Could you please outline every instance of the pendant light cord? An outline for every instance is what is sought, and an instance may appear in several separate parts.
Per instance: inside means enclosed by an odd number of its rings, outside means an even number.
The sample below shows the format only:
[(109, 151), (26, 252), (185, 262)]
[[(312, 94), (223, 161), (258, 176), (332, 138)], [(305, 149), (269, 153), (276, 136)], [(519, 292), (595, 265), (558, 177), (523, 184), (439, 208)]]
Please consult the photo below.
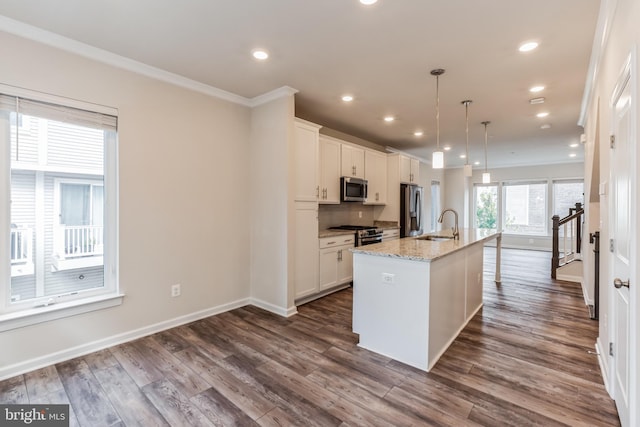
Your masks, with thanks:
[(485, 128), (485, 173), (487, 172), (488, 162), (487, 150), (488, 144), (488, 139), (487, 126), (490, 122), (488, 121), (482, 122)]
[(470, 100), (461, 101), (465, 106), (466, 132), (466, 140), (465, 165), (469, 165), (469, 125), (468, 127), (469, 120), (468, 105), (473, 102)]
[(438, 152), (439, 150), (440, 128), (439, 123), (439, 75), (436, 75), (436, 129), (437, 147)]

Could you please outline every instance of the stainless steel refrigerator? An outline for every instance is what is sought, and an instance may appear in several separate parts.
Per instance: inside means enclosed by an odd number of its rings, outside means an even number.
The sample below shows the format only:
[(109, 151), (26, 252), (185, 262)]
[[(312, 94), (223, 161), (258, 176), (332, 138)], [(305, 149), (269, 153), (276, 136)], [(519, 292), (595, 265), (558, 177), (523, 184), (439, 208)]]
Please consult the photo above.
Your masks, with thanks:
[(424, 192), (421, 186), (405, 184), (401, 184), (400, 199), (400, 237), (404, 237), (415, 236), (423, 234), (423, 198)]

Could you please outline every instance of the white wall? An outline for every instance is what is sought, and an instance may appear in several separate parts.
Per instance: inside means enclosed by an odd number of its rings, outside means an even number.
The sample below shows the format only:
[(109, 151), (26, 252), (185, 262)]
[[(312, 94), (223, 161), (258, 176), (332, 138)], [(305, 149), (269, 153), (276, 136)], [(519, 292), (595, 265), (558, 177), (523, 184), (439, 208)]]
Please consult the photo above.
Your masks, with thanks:
[[(640, 99), (640, 89), (637, 81), (640, 70), (640, 57), (637, 52), (640, 41), (640, 2), (633, 0), (604, 0), (602, 3), (599, 26), (608, 30), (603, 34), (597, 34), (594, 43), (593, 60), (592, 65), (597, 72), (596, 77), (587, 101), (585, 126), (588, 144), (599, 144), (592, 151), (599, 150), (599, 156), (592, 156), (594, 162), (598, 162), (599, 174), (599, 181), (606, 189), (606, 194), (599, 197), (592, 195), (594, 202), (588, 207), (600, 208), (599, 213), (588, 213), (595, 216), (599, 214), (599, 221), (590, 221), (590, 226), (599, 225), (604, 249), (601, 253), (600, 274), (600, 315), (598, 343), (605, 380), (611, 393), (614, 379), (612, 375), (612, 358), (608, 356), (608, 343), (613, 341), (611, 295), (613, 291), (610, 267), (611, 258), (606, 246), (611, 236), (609, 228), (610, 192), (611, 175), (616, 173), (609, 166), (609, 135), (611, 131), (611, 113), (610, 104), (614, 89), (623, 68), (624, 63), (633, 51), (636, 55), (632, 65), (635, 75), (632, 79), (633, 94), (636, 104), (634, 119), (636, 132), (640, 123), (640, 109), (636, 106)], [(638, 283), (638, 231), (640, 227), (640, 201), (639, 186), (635, 183), (635, 204), (632, 208), (636, 213), (633, 225), (632, 253), (634, 257), (631, 261), (631, 279), (632, 286), (630, 292), (631, 315), (630, 344), (631, 351), (630, 382), (631, 386), (630, 405), (632, 413), (631, 425), (637, 425), (640, 420), (640, 377), (638, 362), (640, 351), (640, 340), (637, 335), (640, 330), (640, 317), (637, 313), (640, 302), (640, 293), (633, 283)], [(585, 175), (589, 176), (589, 170), (596, 170), (596, 165), (587, 162)], [(636, 147), (635, 164), (640, 164), (639, 151)]]
[(288, 249), (293, 244), (288, 240), (294, 233), (289, 228), (294, 222), (291, 215), (293, 207), (289, 203), (290, 163), (289, 155), (293, 152), (292, 137), (294, 98), (292, 94), (277, 99), (253, 109), (251, 131), (251, 147), (247, 173), (251, 172), (251, 188), (248, 195), (251, 202), (251, 259), (249, 267), (251, 272), (251, 295), (257, 305), (284, 315), (290, 307), (294, 307), (293, 299), (289, 300), (289, 281), (292, 276), (289, 271), (290, 262)]
[[(0, 32), (0, 53), (4, 59), (0, 71), (1, 83), (118, 108), (119, 114), (120, 216), (120, 288), (126, 295), (121, 306), (0, 333), (0, 377), (9, 372), (48, 363), (72, 353), (90, 350), (93, 345), (106, 345), (164, 322), (203, 311), (245, 304), (249, 298), (250, 205), (247, 191), (237, 191), (250, 188), (249, 151), (250, 109), (100, 63)], [(182, 283), (182, 296), (170, 298), (170, 284)]]

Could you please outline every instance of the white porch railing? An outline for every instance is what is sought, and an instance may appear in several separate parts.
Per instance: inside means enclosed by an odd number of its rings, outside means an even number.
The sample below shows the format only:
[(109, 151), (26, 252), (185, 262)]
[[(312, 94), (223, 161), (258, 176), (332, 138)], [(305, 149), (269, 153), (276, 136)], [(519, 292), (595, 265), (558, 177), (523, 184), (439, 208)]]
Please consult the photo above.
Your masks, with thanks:
[(33, 243), (32, 234), (32, 228), (20, 227), (16, 228), (10, 228), (10, 257), (12, 265), (32, 263), (32, 241)]
[(70, 226), (63, 225), (56, 227), (54, 239), (55, 251), (58, 259), (62, 260), (72, 258), (103, 255), (103, 226), (92, 226), (88, 225), (80, 226)]

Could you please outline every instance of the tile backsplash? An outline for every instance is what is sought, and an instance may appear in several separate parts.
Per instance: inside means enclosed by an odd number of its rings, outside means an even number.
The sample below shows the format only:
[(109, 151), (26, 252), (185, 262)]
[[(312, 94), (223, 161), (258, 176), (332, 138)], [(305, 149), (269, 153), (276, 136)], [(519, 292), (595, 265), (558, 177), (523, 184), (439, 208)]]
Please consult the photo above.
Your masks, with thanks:
[(333, 226), (348, 225), (363, 225), (368, 226), (374, 224), (374, 206), (366, 205), (356, 202), (350, 203), (346, 202), (338, 205), (319, 205), (319, 230), (323, 230)]

